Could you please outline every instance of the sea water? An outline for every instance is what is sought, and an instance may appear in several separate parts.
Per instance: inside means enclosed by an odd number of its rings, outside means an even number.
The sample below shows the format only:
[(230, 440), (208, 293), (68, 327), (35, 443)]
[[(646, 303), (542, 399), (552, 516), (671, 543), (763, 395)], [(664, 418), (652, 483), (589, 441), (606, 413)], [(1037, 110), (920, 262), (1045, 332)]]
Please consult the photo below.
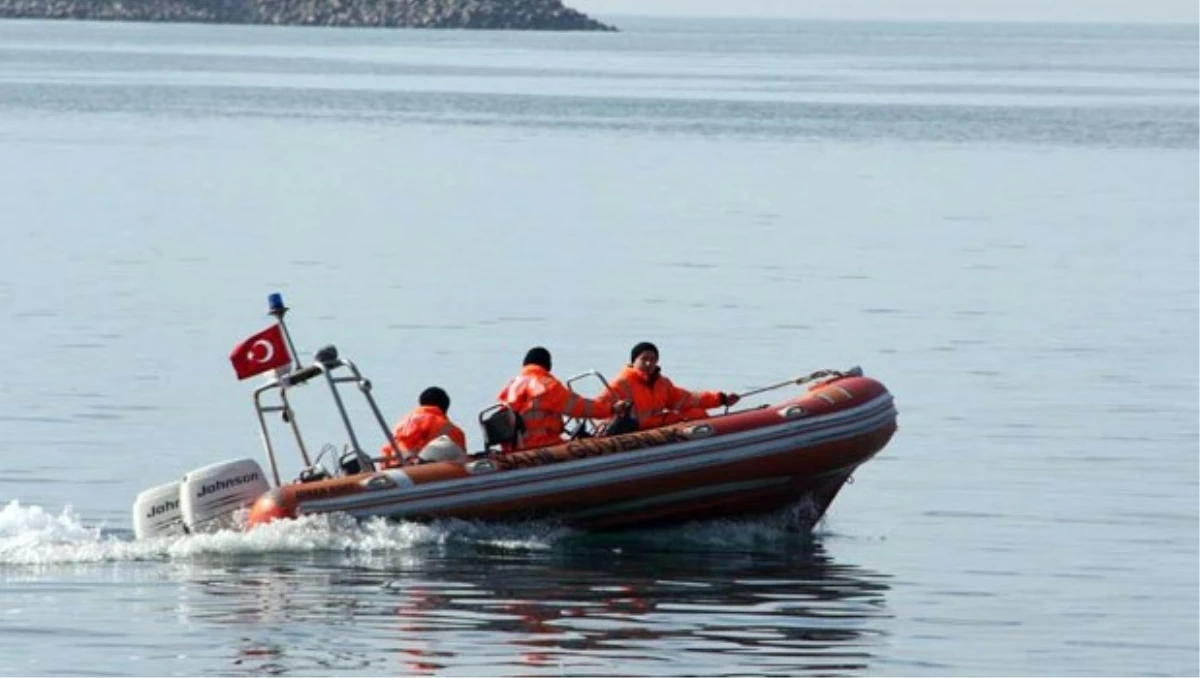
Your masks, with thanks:
[[(7, 675), (481, 675), (1195, 675), (1200, 669), (1198, 640), (1198, 76), (1196, 27), (796, 22), (628, 19), (616, 35), (0, 21), (0, 327), (0, 451), (0, 674)], [(902, 414), (895, 440), (854, 476), (810, 537), (766, 518), (595, 536), (548, 525), (349, 523), (335, 515), (251, 532), (133, 541), (129, 511), (136, 493), (218, 460), (262, 457), (249, 393), (260, 381), (236, 382), (226, 356), (235, 343), (268, 325), (266, 295), (279, 290), (292, 308), (287, 320), (303, 359), (330, 343), (365, 371), (389, 420), (409, 409), (424, 386), (443, 385), (473, 447), (480, 443), (476, 419), (534, 344), (551, 348), (557, 373), (618, 372), (636, 341), (656, 341), (666, 373), (684, 387), (741, 391), (851, 364), (888, 385)], [(342, 442), (323, 393), (296, 394), (312, 445)], [(783, 389), (751, 399), (750, 406), (787, 397)]]

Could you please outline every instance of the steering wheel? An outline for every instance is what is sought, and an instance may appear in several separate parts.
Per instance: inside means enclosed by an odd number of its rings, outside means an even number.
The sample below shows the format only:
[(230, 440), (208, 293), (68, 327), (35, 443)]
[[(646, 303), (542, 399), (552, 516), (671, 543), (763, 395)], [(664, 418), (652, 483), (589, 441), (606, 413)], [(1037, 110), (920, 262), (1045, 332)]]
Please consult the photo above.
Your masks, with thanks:
[[(564, 429), (568, 434), (570, 441), (599, 436), (601, 424), (596, 420), (587, 418), (566, 416), (564, 420)], [(590, 377), (598, 379), (602, 387), (607, 389), (609, 384), (602, 374), (596, 370), (588, 370), (588, 371), (575, 375), (567, 379), (565, 383), (572, 393), (578, 393), (575, 388), (575, 382)]]

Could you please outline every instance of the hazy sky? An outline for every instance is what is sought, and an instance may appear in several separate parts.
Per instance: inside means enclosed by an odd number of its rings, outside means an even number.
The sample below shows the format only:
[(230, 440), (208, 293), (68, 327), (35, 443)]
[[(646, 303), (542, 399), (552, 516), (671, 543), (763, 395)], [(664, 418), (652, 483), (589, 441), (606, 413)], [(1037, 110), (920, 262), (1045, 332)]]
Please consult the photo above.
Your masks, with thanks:
[(593, 15), (620, 15), (771, 16), (804, 18), (981, 21), (1043, 21), (1197, 23), (1200, 19), (1199, 0), (565, 0), (565, 5)]

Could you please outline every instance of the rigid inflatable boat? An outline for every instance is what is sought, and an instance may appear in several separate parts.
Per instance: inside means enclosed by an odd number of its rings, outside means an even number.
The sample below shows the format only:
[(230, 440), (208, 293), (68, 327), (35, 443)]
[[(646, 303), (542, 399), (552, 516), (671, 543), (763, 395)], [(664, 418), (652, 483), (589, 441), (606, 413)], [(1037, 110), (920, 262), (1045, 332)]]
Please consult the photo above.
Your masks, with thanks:
[[(779, 402), (647, 430), (607, 436), (589, 421), (576, 422), (574, 438), (549, 447), (504, 453), (496, 448), (495, 407), (479, 414), (486, 448), (460, 459), (379, 469), (380, 460), (365, 453), (338, 389), (350, 385), (363, 395), (386, 445), (391, 432), (371, 393), (371, 383), (330, 345), (318, 351), (313, 364), (281, 367), (254, 391), (254, 402), (271, 477), (252, 458), (226, 461), (189, 472), (182, 479), (144, 491), (134, 503), (134, 527), (138, 538), (228, 528), (243, 528), (310, 514), (345, 513), (360, 519), (377, 517), (406, 520), (454, 518), (494, 521), (548, 520), (583, 529), (604, 530), (654, 526), (704, 519), (750, 516), (796, 507), (794, 514), (808, 527), (818, 521), (855, 470), (879, 452), (895, 433), (897, 413), (887, 388), (858, 369), (819, 371), (760, 391), (795, 385), (799, 392)], [(326, 381), (347, 436), (340, 456), (330, 445), (314, 464), (298, 428), (288, 392), (312, 380)], [(277, 414), (290, 430), (304, 467), (298, 478), (283, 482), (268, 419)], [(285, 333), (282, 301), (272, 294), (272, 309)], [(603, 376), (593, 371), (567, 380), (572, 389), (581, 376)]]

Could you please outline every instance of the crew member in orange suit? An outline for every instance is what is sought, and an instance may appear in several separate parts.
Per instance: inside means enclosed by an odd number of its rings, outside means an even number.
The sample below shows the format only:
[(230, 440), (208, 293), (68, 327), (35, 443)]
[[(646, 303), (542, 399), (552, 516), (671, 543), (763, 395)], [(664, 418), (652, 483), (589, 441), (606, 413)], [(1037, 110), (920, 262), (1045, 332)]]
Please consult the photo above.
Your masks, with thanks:
[(631, 415), (637, 422), (637, 429), (642, 430), (682, 421), (708, 417), (706, 410), (720, 406), (732, 406), (741, 399), (737, 394), (717, 391), (689, 391), (675, 386), (671, 380), (662, 374), (658, 363), (659, 355), (657, 347), (649, 342), (640, 342), (631, 349), (630, 362), (602, 394), (598, 397), (598, 401), (610, 403), (619, 399), (632, 403)]
[(412, 461), (426, 445), (440, 436), (446, 435), (466, 453), (466, 440), (463, 431), (448, 418), (450, 398), (444, 389), (432, 385), (421, 393), (418, 400), (418, 406), (397, 422), (393, 434), (393, 440), (404, 457), (397, 457), (391, 445), (385, 444), (381, 449), (384, 467), (396, 467)]
[(520, 374), (512, 379), (497, 395), (497, 400), (508, 405), (524, 420), (524, 432), (514, 449), (526, 449), (562, 443), (563, 416), (597, 419), (606, 419), (628, 410), (629, 404), (616, 399), (600, 402), (575, 394), (551, 374), (551, 354), (546, 348), (538, 346), (530, 349), (525, 356)]

